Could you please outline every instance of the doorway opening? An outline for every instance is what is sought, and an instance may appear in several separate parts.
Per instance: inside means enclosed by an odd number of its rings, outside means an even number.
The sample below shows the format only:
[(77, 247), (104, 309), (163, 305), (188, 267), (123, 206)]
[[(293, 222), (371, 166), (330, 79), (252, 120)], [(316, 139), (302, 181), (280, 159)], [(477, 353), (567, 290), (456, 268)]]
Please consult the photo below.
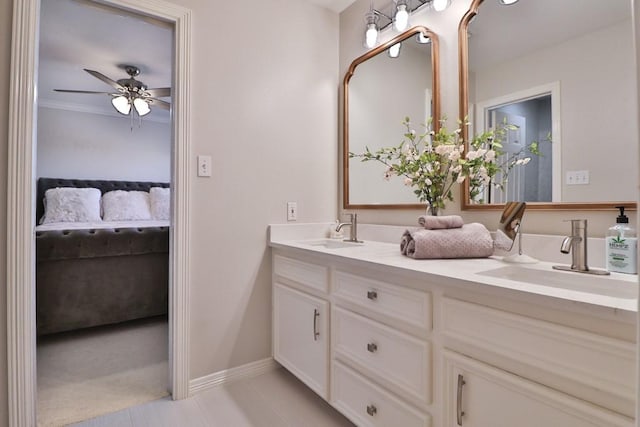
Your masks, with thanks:
[[(15, 4), (13, 9), (12, 56), (9, 109), (9, 117), (7, 201), (8, 221), (7, 248), (8, 410), (9, 426), (36, 425), (36, 313), (35, 264), (36, 256), (33, 239), (36, 222), (36, 126), (38, 94), (37, 90), (38, 36), (40, 0), (25, 0)], [(97, 6), (106, 5), (163, 21), (173, 26), (174, 32), (172, 47), (174, 66), (171, 84), (171, 128), (170, 181), (172, 186), (170, 208), (171, 223), (169, 265), (169, 315), (168, 320), (169, 388), (173, 399), (187, 398), (189, 391), (188, 364), (188, 285), (189, 281), (187, 237), (189, 233), (189, 223), (186, 211), (188, 206), (190, 137), (188, 124), (191, 14), (189, 10), (161, 0), (137, 3), (134, 7), (127, 0), (105, 0), (97, 2), (80, 1)]]

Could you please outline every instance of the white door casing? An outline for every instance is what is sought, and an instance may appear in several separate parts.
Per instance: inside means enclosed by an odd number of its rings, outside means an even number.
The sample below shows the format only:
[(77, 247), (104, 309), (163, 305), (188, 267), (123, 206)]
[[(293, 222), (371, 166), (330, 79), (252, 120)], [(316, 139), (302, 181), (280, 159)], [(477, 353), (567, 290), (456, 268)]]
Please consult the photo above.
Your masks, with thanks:
[[(36, 370), (35, 287), (35, 259), (33, 235), (35, 224), (35, 165), (37, 109), (38, 31), (40, 0), (14, 1), (13, 10), (8, 147), (7, 198), (7, 334), (8, 368), (8, 416), (10, 427), (36, 426)], [(172, 104), (173, 108), (172, 199), (172, 220), (170, 237), (169, 324), (170, 360), (170, 383), (174, 400), (188, 397), (189, 347), (188, 336), (189, 272), (187, 263), (189, 258), (188, 238), (190, 231), (188, 211), (190, 182), (189, 163), (191, 149), (190, 134), (190, 99), (191, 11), (163, 0), (97, 0), (102, 3), (165, 21), (174, 24), (174, 66)]]

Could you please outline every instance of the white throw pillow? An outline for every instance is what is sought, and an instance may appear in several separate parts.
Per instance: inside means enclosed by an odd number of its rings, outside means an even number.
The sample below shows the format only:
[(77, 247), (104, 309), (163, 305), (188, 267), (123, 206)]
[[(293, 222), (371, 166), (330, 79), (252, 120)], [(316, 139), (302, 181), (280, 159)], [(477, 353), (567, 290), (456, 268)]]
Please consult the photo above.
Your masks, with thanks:
[(46, 190), (44, 198), (45, 213), (40, 222), (43, 224), (61, 222), (84, 222), (101, 221), (100, 212), (100, 203), (101, 191), (95, 188), (81, 188), (59, 187)]
[(151, 215), (152, 219), (159, 220), (170, 220), (170, 188), (155, 187), (151, 187), (149, 194), (150, 201)]
[(151, 219), (149, 200), (149, 193), (141, 191), (130, 191), (116, 190), (105, 193), (102, 198), (103, 220), (108, 221), (148, 220)]

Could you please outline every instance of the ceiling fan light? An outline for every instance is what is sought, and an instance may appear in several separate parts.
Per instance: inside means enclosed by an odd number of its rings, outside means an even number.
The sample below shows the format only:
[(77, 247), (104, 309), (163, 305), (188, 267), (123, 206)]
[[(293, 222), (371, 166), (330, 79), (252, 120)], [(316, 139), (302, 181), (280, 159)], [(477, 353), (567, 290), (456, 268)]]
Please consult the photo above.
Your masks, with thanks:
[(498, 2), (502, 5), (510, 5), (515, 3), (519, 0), (498, 0)]
[(147, 101), (141, 98), (136, 98), (133, 100), (133, 104), (139, 116), (143, 116), (147, 114), (151, 111), (149, 104)]
[(117, 96), (113, 98), (112, 98), (111, 102), (114, 107), (120, 114), (127, 115), (129, 114), (131, 109), (131, 105), (129, 102), (128, 98), (124, 96)]

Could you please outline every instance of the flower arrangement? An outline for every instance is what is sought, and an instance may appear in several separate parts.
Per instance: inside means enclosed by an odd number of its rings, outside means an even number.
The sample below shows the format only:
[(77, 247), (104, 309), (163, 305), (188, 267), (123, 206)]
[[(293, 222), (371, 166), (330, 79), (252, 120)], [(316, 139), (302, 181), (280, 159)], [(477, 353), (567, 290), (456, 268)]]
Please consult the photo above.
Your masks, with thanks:
[(454, 184), (460, 184), (468, 180), (471, 199), (482, 203), (482, 193), (492, 185), (503, 190), (509, 171), (514, 167), (527, 164), (530, 160), (529, 154), (540, 155), (537, 142), (533, 142), (515, 154), (504, 160), (501, 142), (507, 131), (517, 129), (514, 125), (503, 123), (493, 129), (474, 136), (469, 143), (467, 151), (462, 136), (462, 126), (469, 126), (468, 121), (458, 122), (458, 128), (451, 133), (446, 127), (446, 119), (441, 119), (439, 128), (437, 132), (432, 129), (433, 122), (431, 117), (424, 126), (425, 132), (419, 135), (412, 129), (410, 120), (407, 116), (402, 124), (406, 127), (403, 141), (397, 146), (383, 148), (372, 152), (367, 146), (364, 153), (349, 153), (349, 158), (360, 158), (362, 162), (377, 161), (387, 166), (383, 177), (388, 180), (393, 176), (404, 177), (404, 184), (413, 187), (418, 200), (427, 203), (431, 214), (436, 215), (439, 209), (444, 209), (446, 201), (453, 201), (452, 191)]

